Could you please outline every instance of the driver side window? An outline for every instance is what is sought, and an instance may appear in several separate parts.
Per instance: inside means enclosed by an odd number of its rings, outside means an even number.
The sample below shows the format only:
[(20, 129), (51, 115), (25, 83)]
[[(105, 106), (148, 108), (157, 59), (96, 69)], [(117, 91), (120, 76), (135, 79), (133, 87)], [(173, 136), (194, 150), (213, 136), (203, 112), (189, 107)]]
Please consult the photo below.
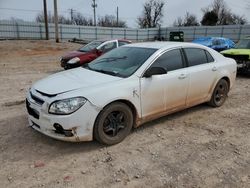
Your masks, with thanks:
[(159, 57), (151, 66), (152, 67), (160, 67), (164, 68), (167, 72), (183, 68), (182, 54), (181, 53), (179, 49), (174, 49), (176, 50), (173, 50), (166, 52)]

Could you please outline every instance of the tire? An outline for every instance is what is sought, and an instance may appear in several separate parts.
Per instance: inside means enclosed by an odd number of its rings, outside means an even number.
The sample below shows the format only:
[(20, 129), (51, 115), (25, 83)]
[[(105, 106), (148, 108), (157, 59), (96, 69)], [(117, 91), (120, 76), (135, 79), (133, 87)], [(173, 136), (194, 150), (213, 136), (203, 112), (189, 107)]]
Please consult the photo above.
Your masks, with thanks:
[(224, 79), (221, 79), (216, 85), (215, 89), (214, 90), (211, 98), (208, 104), (211, 106), (215, 107), (219, 107), (223, 105), (227, 98), (229, 90), (229, 86), (228, 82)]
[(113, 145), (118, 143), (122, 141), (130, 132), (132, 128), (133, 124), (133, 115), (131, 109), (125, 104), (120, 102), (116, 102), (107, 106), (101, 111), (96, 120), (94, 127), (94, 138), (98, 141), (103, 144), (109, 145)]

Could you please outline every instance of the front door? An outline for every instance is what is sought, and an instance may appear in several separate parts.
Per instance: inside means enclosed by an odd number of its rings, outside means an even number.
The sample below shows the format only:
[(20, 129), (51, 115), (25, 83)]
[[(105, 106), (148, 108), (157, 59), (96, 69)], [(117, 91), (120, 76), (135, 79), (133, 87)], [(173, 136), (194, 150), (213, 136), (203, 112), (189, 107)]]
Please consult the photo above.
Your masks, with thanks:
[(185, 107), (189, 76), (186, 68), (184, 68), (183, 60), (181, 52), (179, 49), (174, 49), (169, 51), (165, 52), (158, 58), (155, 61), (150, 67), (160, 67), (164, 68), (167, 72), (167, 74), (159, 75), (155, 75), (148, 78), (142, 77), (140, 82), (141, 86), (141, 99), (142, 119), (153, 119), (177, 108), (181, 108)]

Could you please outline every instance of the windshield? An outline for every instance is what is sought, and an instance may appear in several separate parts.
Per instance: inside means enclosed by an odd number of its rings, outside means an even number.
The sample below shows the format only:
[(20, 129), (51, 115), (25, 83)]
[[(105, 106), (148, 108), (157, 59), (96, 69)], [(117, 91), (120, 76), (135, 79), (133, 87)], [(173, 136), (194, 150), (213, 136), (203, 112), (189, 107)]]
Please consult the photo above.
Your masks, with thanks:
[(101, 41), (94, 41), (80, 48), (78, 51), (85, 52), (89, 52), (95, 49), (104, 42)]
[(122, 77), (127, 77), (131, 75), (149, 58), (157, 49), (146, 48), (132, 47), (121, 47), (116, 49), (115, 49), (103, 55), (90, 63), (85, 65), (84, 68), (86, 68), (94, 71), (101, 72), (105, 74)]
[(237, 49), (250, 49), (250, 39), (243, 39), (245, 40), (240, 40), (238, 44), (236, 46)]

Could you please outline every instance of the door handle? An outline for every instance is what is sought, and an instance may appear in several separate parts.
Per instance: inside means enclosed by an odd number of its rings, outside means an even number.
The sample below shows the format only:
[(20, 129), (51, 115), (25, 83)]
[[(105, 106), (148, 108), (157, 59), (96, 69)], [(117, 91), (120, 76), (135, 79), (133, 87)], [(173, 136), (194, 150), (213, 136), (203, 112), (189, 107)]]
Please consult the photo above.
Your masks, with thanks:
[(213, 67), (212, 70), (213, 71), (217, 71), (217, 67)]
[(182, 74), (177, 78), (182, 79), (184, 79), (188, 76), (186, 74)]

